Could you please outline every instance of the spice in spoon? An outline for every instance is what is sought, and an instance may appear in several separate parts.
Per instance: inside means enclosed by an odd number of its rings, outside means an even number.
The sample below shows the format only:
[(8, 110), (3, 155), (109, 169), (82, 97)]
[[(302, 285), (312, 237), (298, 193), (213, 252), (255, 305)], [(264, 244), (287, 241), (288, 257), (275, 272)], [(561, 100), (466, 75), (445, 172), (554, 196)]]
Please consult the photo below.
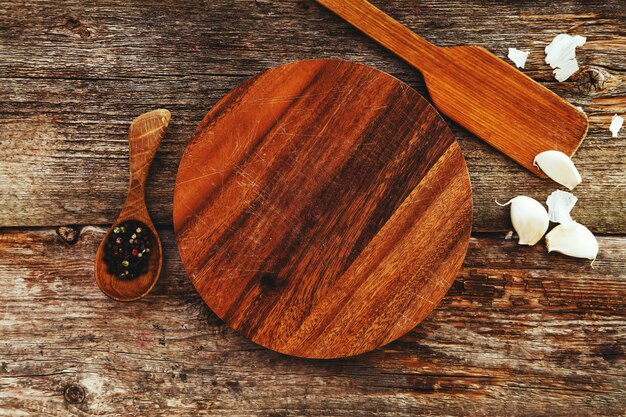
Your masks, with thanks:
[(151, 230), (144, 224), (135, 220), (131, 220), (119, 224), (115, 226), (107, 239), (105, 247), (104, 260), (107, 265), (109, 273), (125, 280), (133, 279), (148, 271), (151, 243), (153, 239)]

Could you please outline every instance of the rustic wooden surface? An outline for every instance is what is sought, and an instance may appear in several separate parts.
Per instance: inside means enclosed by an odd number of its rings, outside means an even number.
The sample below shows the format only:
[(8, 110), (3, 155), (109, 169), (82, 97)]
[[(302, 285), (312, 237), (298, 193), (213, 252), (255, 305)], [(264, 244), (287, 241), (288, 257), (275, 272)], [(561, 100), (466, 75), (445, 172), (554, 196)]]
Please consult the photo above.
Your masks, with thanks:
[(458, 273), (466, 253), (471, 231), (472, 199), (469, 175), (460, 148), (444, 120), (424, 98), (400, 80), (364, 65), (342, 60), (305, 60), (273, 68), (235, 88), (215, 105), (199, 126), (181, 159), (174, 194), (174, 225), (180, 257), (195, 288), (213, 312), (235, 330), (259, 344), (279, 352), (307, 358), (337, 358), (362, 354), (395, 340), (418, 325), (444, 297)]
[[(621, 415), (626, 405), (626, 373), (623, 344), (625, 333), (624, 300), (626, 291), (623, 274), (626, 237), (600, 237), (601, 255), (592, 268), (588, 262), (574, 262), (560, 255), (546, 255), (544, 246), (522, 247), (498, 234), (473, 237), (465, 265), (447, 296), (429, 318), (403, 338), (371, 353), (343, 360), (307, 360), (281, 355), (260, 347), (232, 331), (206, 307), (187, 278), (176, 253), (173, 235), (169, 229), (161, 230), (165, 257), (164, 272), (150, 296), (134, 303), (122, 304), (104, 297), (91, 279), (93, 256), (106, 228), (85, 226), (75, 244), (69, 245), (53, 229), (5, 230), (0, 243), (0, 296), (2, 336), (0, 343), (0, 415), (82, 416), (86, 415), (337, 416), (371, 415), (386, 416), (445, 415)], [(28, 256), (29, 261), (15, 262), (16, 256)]]
[[(129, 159), (129, 186), (124, 205), (118, 217), (103, 239), (96, 252), (94, 264), (94, 277), (97, 284), (104, 294), (118, 301), (133, 301), (143, 297), (149, 293), (156, 283), (161, 272), (163, 260), (162, 255), (162, 245), (156, 229), (147, 210), (145, 195), (146, 183), (151, 165), (171, 119), (171, 113), (164, 109), (157, 109), (141, 114), (131, 122), (128, 135)], [(139, 221), (149, 228), (152, 234), (151, 241), (152, 247), (147, 272), (132, 280), (122, 279), (113, 274), (109, 273), (105, 258), (107, 241), (115, 226), (128, 221)]]
[[(600, 256), (594, 265), (545, 252), (544, 246), (520, 247), (500, 233), (509, 229), (506, 212), (492, 202), (522, 193), (544, 199), (557, 185), (535, 177), (452, 123), (468, 163), (474, 192), (474, 234), (464, 268), (443, 302), (423, 324), (390, 346), (353, 359), (320, 362), (290, 358), (262, 349), (226, 328), (201, 302), (178, 261), (171, 230), (172, 193), (178, 160), (197, 123), (218, 99), (246, 78), (272, 66), (307, 58), (336, 57), (366, 63), (390, 73), (424, 93), (423, 79), (406, 64), (312, 1), (231, 0), (157, 2), (110, 0), (95, 2), (70, 1), (0, 1), (0, 226), (0, 415), (212, 415), (219, 416), (382, 415), (622, 415), (626, 409), (624, 341), (626, 337), (625, 278), (626, 133), (614, 140), (607, 129), (613, 113), (626, 114), (626, 15), (621, 1), (435, 1), (393, 0), (374, 3), (436, 45), (475, 44), (504, 57), (509, 46), (532, 51), (525, 73), (588, 112), (591, 131), (574, 159), (585, 181), (575, 191), (580, 200), (573, 216), (599, 234)], [(156, 159), (148, 185), (148, 202), (164, 241), (165, 272), (150, 297), (128, 306), (105, 299), (93, 282), (92, 267), (97, 245), (122, 205), (128, 181), (126, 128), (134, 116), (159, 106), (171, 109), (173, 121)], [(589, 37), (586, 45), (577, 50), (582, 72), (565, 83), (555, 82), (541, 52), (556, 34), (567, 31)]]
[[(148, 193), (149, 209), (158, 224), (171, 224), (172, 193), (178, 160), (196, 125), (216, 101), (245, 78), (278, 64), (308, 58), (338, 57), (366, 63), (397, 76), (425, 94), (422, 77), (416, 71), (322, 7), (310, 1), (171, 1), (154, 9), (139, 1), (111, 0), (93, 6), (77, 1), (1, 2), (0, 11), (2, 34), (0, 73), (6, 82), (0, 83), (1, 143), (0, 182), (5, 209), (0, 214), (0, 224), (9, 226), (112, 223), (124, 199), (127, 177), (126, 128), (132, 118), (148, 109), (164, 107), (173, 111), (173, 123), (157, 157)], [(620, 1), (567, 1), (559, 9), (550, 1), (486, 3), (482, 0), (449, 2), (396, 0), (384, 2), (384, 10), (440, 47), (464, 43), (482, 46), (504, 58), (510, 45), (532, 51), (525, 72), (571, 102), (584, 107), (590, 119), (590, 131), (574, 160), (585, 180), (576, 190), (582, 199), (575, 211), (577, 218), (596, 232), (623, 233), (626, 203), (624, 138), (611, 139), (608, 127), (612, 114), (626, 112), (625, 35), (626, 25)], [(474, 231), (507, 230), (507, 214), (492, 202), (522, 193), (544, 199), (556, 185), (526, 172), (456, 125), (452, 126), (468, 162), (475, 198)], [(559, 84), (544, 61), (543, 49), (557, 33), (568, 30), (586, 35), (590, 40), (577, 52), (582, 69), (576, 78)], [(36, 186), (38, 205), (32, 204), (31, 194)]]

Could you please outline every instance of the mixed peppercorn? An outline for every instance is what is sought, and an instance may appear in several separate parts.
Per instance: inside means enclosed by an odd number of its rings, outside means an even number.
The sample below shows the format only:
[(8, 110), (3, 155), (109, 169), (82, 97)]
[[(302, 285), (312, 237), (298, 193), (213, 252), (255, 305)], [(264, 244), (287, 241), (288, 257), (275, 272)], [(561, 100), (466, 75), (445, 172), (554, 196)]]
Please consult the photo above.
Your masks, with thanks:
[(150, 252), (152, 237), (152, 232), (146, 225), (138, 221), (132, 220), (115, 226), (109, 236), (106, 243), (104, 260), (107, 265), (109, 273), (123, 279), (128, 280), (136, 278), (148, 270)]

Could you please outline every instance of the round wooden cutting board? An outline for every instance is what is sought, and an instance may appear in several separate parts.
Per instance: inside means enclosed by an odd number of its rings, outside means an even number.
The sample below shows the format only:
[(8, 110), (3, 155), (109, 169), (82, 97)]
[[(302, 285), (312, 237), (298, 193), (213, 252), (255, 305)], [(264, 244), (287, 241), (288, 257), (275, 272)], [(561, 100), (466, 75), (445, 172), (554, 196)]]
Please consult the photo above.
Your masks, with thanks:
[(382, 346), (405, 334), (426, 317), (441, 300), (455, 278), (468, 248), (471, 225), (472, 201), (469, 177), (461, 151), (446, 123), (423, 97), (396, 78), (364, 65), (336, 60), (314, 60), (294, 63), (271, 69), (236, 87), (211, 110), (198, 127), (183, 156), (177, 176), (174, 201), (174, 224), (180, 255), (193, 284), (205, 302), (229, 326), (259, 344), (282, 353), (310, 358), (333, 358), (355, 355)]

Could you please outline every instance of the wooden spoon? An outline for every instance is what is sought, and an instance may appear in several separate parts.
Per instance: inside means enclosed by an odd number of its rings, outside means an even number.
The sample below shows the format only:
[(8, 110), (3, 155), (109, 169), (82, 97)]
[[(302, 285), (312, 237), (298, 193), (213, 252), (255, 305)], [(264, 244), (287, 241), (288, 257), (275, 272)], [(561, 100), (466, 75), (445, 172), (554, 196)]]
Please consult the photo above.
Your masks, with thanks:
[(537, 175), (545, 176), (532, 164), (536, 155), (547, 150), (559, 150), (572, 157), (586, 135), (588, 124), (586, 115), (558, 96), (483, 48), (472, 46), (461, 46), (441, 48), (430, 43), (384, 13), (365, 0), (316, 0), (422, 72), (433, 102), (439, 110), (473, 133)]
[(124, 280), (107, 272), (107, 266), (104, 261), (104, 251), (107, 240), (114, 227), (109, 230), (100, 245), (96, 254), (94, 271), (96, 282), (103, 293), (113, 299), (120, 301), (132, 301), (142, 298), (152, 290), (159, 276), (162, 265), (162, 251), (160, 239), (148, 213), (145, 200), (145, 186), (150, 166), (171, 118), (170, 111), (163, 109), (159, 109), (141, 115), (132, 121), (129, 132), (130, 166), (130, 182), (127, 197), (123, 208), (114, 225), (130, 220), (134, 220), (144, 223), (152, 233), (151, 252), (147, 272), (131, 280)]

